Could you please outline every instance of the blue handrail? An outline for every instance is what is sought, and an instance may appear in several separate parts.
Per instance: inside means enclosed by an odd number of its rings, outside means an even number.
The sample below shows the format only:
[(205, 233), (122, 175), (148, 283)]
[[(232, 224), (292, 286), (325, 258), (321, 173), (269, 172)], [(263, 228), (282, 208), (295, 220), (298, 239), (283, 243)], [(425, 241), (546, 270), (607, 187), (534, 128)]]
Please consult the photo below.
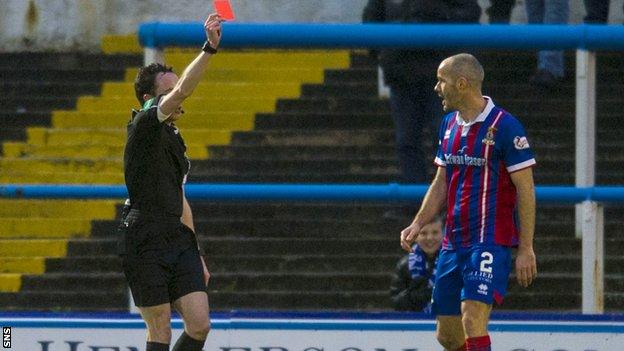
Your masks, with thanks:
[[(198, 200), (243, 201), (374, 201), (382, 202), (415, 201), (423, 199), (428, 187), (425, 185), (401, 185), (392, 183), (380, 185), (347, 184), (343, 185), (333, 184), (188, 184), (185, 188), (186, 195), (189, 199)], [(87, 199), (121, 199), (127, 196), (126, 186), (120, 185), (17, 185), (0, 185), (0, 198), (64, 198)], [(580, 188), (564, 186), (542, 186), (536, 188), (537, 200), (542, 202), (577, 203), (589, 200), (600, 202), (624, 202), (624, 187), (592, 187)]]
[[(401, 47), (446, 49), (451, 48), (534, 49), (559, 49), (624, 50), (624, 26), (594, 25), (516, 25), (404, 24), (232, 24), (226, 23), (223, 30), (224, 34), (221, 47), (272, 48), (278, 47), (285, 48), (392, 48)], [(139, 38), (141, 45), (151, 48), (171, 46), (198, 46), (206, 40), (202, 23), (173, 23), (151, 22), (139, 25)]]

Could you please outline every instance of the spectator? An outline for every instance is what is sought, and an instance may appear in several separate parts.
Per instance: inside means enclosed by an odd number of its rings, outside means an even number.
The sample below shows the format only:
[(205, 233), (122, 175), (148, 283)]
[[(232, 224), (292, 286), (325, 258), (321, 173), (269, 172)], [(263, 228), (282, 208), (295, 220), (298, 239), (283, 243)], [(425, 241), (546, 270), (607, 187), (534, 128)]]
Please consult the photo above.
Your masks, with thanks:
[[(567, 24), (569, 16), (569, 0), (526, 0), (526, 11), (529, 24)], [(564, 77), (564, 60), (563, 51), (543, 50), (538, 53), (538, 64), (537, 71), (530, 81), (535, 85), (544, 88), (554, 88)]]
[(429, 313), (431, 306), (430, 302), (435, 276), (435, 268), (439, 251), (441, 245), (443, 234), (443, 222), (440, 216), (435, 221), (423, 227), (413, 247), (413, 251), (400, 259), (396, 266), (395, 274), (392, 280), (391, 287), (391, 297), (394, 309), (401, 311), (423, 311)]
[[(438, 98), (432, 87), (436, 84), (435, 72), (440, 61), (447, 53), (431, 50), (397, 49), (385, 49), (378, 52), (378, 60), (384, 72), (385, 82), (390, 87), (390, 98), (391, 114), (394, 122), (401, 183), (426, 183), (429, 179), (427, 172), (429, 162), (425, 162), (421, 149), (423, 128), (426, 123), (433, 123), (437, 125), (436, 120), (442, 113)], [(363, 22), (422, 23), (478, 22), (481, 12), (476, 0), (369, 0), (363, 12)]]
[(491, 6), (485, 11), (488, 15), (489, 19), (489, 23), (494, 24), (507, 24), (510, 22), (511, 12), (515, 5), (515, 0), (490, 0)]
[[(606, 24), (608, 21), (610, 0), (584, 0), (586, 11), (586, 15), (584, 18), (584, 22), (594, 24)], [(623, 8), (624, 11), (624, 5)]]

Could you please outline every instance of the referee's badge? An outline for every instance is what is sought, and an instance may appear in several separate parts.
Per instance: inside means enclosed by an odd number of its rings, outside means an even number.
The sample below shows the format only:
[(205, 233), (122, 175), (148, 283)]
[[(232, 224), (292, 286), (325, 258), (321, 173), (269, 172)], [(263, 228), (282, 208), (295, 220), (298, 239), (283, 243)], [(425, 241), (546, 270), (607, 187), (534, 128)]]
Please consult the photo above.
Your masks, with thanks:
[(495, 132), (498, 129), (492, 126), (490, 127), (489, 127), (486, 135), (484, 139), (482, 140), (483, 144), (489, 145), (491, 146), (495, 144), (494, 137)]

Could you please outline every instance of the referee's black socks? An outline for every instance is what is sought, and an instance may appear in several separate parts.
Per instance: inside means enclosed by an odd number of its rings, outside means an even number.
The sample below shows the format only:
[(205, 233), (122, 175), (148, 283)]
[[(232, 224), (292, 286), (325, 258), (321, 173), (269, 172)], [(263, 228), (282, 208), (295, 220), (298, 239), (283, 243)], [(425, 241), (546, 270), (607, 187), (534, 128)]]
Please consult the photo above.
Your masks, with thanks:
[(169, 351), (169, 344), (165, 344), (156, 342), (147, 342), (146, 347), (146, 351)]
[(173, 351), (201, 351), (205, 343), (205, 340), (197, 340), (191, 337), (184, 331), (177, 341), (172, 350)]

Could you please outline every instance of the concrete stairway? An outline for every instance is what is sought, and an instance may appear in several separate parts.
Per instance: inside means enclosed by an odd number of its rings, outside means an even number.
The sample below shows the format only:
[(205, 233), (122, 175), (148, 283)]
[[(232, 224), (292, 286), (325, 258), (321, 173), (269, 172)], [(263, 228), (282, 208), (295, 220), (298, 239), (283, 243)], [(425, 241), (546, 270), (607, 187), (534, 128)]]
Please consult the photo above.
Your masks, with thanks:
[[(206, 250), (212, 275), (209, 291), (213, 310), (241, 309), (305, 309), (389, 310), (388, 291), (391, 271), (401, 254), (397, 235), (410, 219), (384, 219), (384, 213), (403, 204), (330, 203), (191, 202), (201, 243)], [(248, 77), (254, 82), (270, 80), (276, 91), (274, 104), (244, 98), (226, 106), (248, 106), (247, 112), (227, 111), (202, 115), (204, 102), (189, 102), (195, 113), (188, 113), (181, 129), (194, 154), (190, 182), (388, 183), (397, 175), (392, 125), (387, 101), (377, 98), (375, 66), (361, 53), (353, 53), (348, 66), (328, 68), (322, 76), (304, 76), (292, 87), (277, 70), (254, 76), (243, 68), (234, 74), (225, 67), (211, 78)], [(73, 181), (119, 182), (122, 138), (118, 127), (128, 117), (120, 112), (112, 119), (91, 111), (111, 106), (133, 105), (128, 83), (134, 72), (127, 71), (125, 83), (105, 82), (101, 97), (81, 97), (77, 111), (63, 111), (54, 113), (54, 128), (29, 130), (33, 142), (4, 144), (15, 155), (40, 155), (34, 159), (26, 157), (0, 165), (27, 173), (34, 169), (45, 170), (47, 175), (66, 173)], [(44, 258), (40, 275), (23, 274), (19, 293), (0, 294), (0, 306), (9, 309), (125, 310), (127, 303), (125, 284), (115, 252), (115, 219), (94, 217), (87, 236), (68, 238), (63, 255)], [(486, 70), (485, 92), (524, 122), (540, 165), (535, 169), (537, 185), (574, 183), (574, 83), (570, 77), (554, 92), (536, 92), (526, 83), (536, 64), (530, 53), (485, 53), (480, 54)], [(574, 238), (573, 207), (540, 203), (535, 237), (541, 275), (532, 288), (524, 290), (512, 280), (504, 308), (520, 310), (580, 310), (580, 240)], [(624, 105), (619, 96), (624, 84), (618, 74), (624, 62), (622, 55), (604, 54), (599, 55), (598, 103), (599, 121), (597, 170), (599, 184), (623, 184), (624, 128), (619, 122)], [(606, 213), (606, 308), (620, 311), (624, 305), (624, 270), (620, 253), (624, 248), (624, 206), (608, 206)], [(241, 83), (211, 100), (209, 106), (221, 106), (219, 99), (244, 89), (247, 96), (256, 96), (258, 89)], [(426, 130), (423, 146), (433, 155), (431, 130)], [(49, 157), (65, 157), (63, 163), (50, 162)], [(568, 71), (573, 76), (573, 58), (569, 56)], [(214, 124), (223, 127), (216, 133), (207, 127)], [(91, 164), (79, 158), (87, 154)]]
[[(122, 54), (104, 55), (69, 53), (29, 53), (9, 54), (0, 54), (0, 74), (5, 78), (0, 84), (0, 122), (4, 125), (0, 132), (0, 143), (3, 156), (0, 160), (0, 183), (12, 183), (55, 182), (52, 176), (35, 176), (42, 167), (29, 159), (33, 154), (33, 146), (26, 150), (16, 149), (15, 145), (27, 144), (33, 130), (51, 127), (54, 123), (54, 109), (74, 109), (80, 94), (99, 94), (103, 81), (123, 79), (126, 66), (141, 64), (141, 55)], [(92, 287), (80, 292), (70, 284), (58, 288), (53, 292), (32, 291), (29, 287), (33, 278), (47, 272), (47, 260), (58, 259), (66, 255), (68, 238), (90, 236), (92, 219), (114, 219), (116, 201), (14, 200), (0, 200), (0, 293), (0, 304), (3, 309), (38, 309), (55, 310), (59, 308), (51, 296), (61, 301), (74, 296), (74, 305), (94, 304), (104, 309), (122, 304), (128, 299), (124, 294), (110, 294), (105, 290), (97, 290)], [(42, 155), (49, 156), (54, 150), (43, 147)], [(84, 299), (85, 293), (91, 294), (89, 299)]]

